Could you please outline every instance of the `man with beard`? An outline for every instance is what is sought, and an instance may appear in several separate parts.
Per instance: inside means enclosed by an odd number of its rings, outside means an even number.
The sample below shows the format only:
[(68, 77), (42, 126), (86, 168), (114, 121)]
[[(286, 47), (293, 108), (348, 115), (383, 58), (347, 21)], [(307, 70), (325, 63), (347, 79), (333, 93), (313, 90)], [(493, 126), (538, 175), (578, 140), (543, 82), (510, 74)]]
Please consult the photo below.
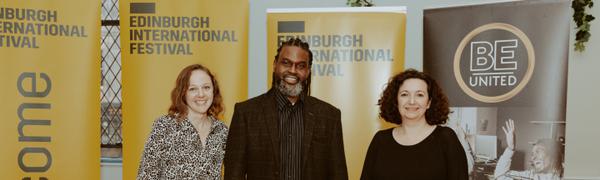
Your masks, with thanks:
[(324, 179), (329, 180), (348, 179), (344, 152), (340, 109), (309, 95), (310, 73), (313, 57), (308, 44), (298, 39), (294, 38), (282, 43), (277, 50), (277, 54), (273, 62), (272, 86), (270, 90), (264, 94), (236, 104), (228, 135), (226, 151), (224, 163), (226, 180), (243, 179), (276, 180)]

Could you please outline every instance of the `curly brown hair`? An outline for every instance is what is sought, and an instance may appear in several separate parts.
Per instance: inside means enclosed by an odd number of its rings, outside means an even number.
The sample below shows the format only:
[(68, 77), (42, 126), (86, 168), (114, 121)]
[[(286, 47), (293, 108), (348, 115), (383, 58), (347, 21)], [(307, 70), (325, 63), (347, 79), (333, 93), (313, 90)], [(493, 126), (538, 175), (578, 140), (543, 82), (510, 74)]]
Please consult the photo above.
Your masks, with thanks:
[(441, 88), (434, 79), (425, 73), (412, 69), (408, 69), (396, 75), (391, 78), (390, 79), (377, 103), (380, 107), (380, 111), (379, 116), (386, 121), (395, 124), (402, 124), (402, 119), (398, 107), (398, 92), (401, 85), (408, 79), (420, 79), (426, 82), (428, 95), (431, 102), (430, 107), (425, 113), (425, 119), (429, 125), (434, 125), (445, 124), (448, 118), (449, 111), (449, 105), (447, 97)]
[(222, 113), (224, 109), (223, 100), (217, 81), (213, 73), (211, 73), (209, 69), (204, 66), (200, 64), (193, 64), (184, 68), (179, 74), (177, 78), (175, 86), (171, 92), (171, 104), (168, 110), (168, 115), (175, 118), (179, 123), (187, 116), (188, 110), (187, 103), (185, 102), (187, 89), (189, 88), (189, 83), (192, 72), (196, 70), (200, 70), (206, 72), (209, 76), (212, 82), (213, 86), (213, 100), (211, 105), (207, 111), (208, 116), (218, 117)]

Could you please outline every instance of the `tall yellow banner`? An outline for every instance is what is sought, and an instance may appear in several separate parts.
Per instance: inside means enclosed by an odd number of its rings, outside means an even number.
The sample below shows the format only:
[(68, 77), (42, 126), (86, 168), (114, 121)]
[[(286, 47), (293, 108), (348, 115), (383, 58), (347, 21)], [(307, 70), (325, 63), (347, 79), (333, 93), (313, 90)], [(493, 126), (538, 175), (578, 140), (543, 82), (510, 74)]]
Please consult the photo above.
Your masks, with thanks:
[(248, 0), (225, 0), (215, 1), (205, 0), (183, 1), (159, 0), (121, 0), (120, 5), (121, 41), (123, 65), (123, 131), (123, 179), (135, 179), (145, 141), (150, 132), (153, 121), (160, 116), (166, 114), (170, 103), (170, 92), (175, 85), (175, 81), (178, 74), (183, 68), (191, 64), (200, 63), (206, 66), (215, 74), (223, 96), (225, 105), (224, 117), (218, 117), (228, 123), (233, 113), (234, 103), (247, 99), (247, 58)]
[[(364, 159), (369, 143), (375, 132), (389, 125), (378, 119), (378, 110), (377, 101), (382, 90), (389, 77), (404, 69), (404, 58), (406, 11), (404, 7), (379, 7), (377, 8), (320, 8), (298, 9), (268, 9), (267, 22), (268, 70), (272, 72), (272, 66), (278, 44), (292, 37), (298, 37), (308, 42), (313, 53), (313, 63), (311, 71), (311, 95), (329, 102), (341, 110), (346, 158), (349, 175), (349, 179), (359, 179)], [(268, 84), (271, 84), (272, 77), (268, 77)]]
[(100, 3), (95, 1), (77, 0), (24, 1), (3, 1), (0, 5), (0, 109), (1, 118), (0, 133), (1, 144), (0, 153), (0, 175), (2, 179), (100, 179), (100, 150), (99, 146), (100, 132), (99, 124), (100, 94)]

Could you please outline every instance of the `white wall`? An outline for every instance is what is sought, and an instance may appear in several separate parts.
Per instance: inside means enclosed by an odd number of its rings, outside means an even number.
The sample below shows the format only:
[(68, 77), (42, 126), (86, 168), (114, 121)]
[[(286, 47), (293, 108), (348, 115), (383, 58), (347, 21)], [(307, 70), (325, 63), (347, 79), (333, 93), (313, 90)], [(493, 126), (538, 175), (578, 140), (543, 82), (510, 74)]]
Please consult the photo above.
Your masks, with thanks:
[(120, 162), (102, 162), (101, 165), (100, 179), (103, 180), (121, 180), (122, 178), (122, 163)]
[[(600, 67), (600, 19), (600, 7), (594, 7), (592, 14), (598, 18), (592, 24), (592, 36), (587, 46), (587, 51), (583, 53), (576, 53), (570, 50), (567, 106), (566, 149), (566, 170), (565, 175), (566, 179), (600, 179), (600, 140), (600, 131), (596, 130), (600, 125), (600, 118), (593, 112), (600, 107)], [(250, 3), (249, 68), (249, 93), (250, 98), (266, 92), (267, 72), (265, 63), (273, 57), (266, 57), (266, 8), (320, 7), (344, 7), (346, 0), (255, 0)], [(406, 68), (422, 69), (423, 23), (422, 25), (423, 9), (430, 8), (494, 2), (503, 2), (507, 0), (380, 0), (373, 0), (377, 6), (407, 6), (408, 10), (407, 22), (406, 51)]]
[[(591, 12), (596, 18), (591, 24), (591, 32), (592, 36), (586, 46), (586, 51), (582, 53), (573, 51), (573, 42), (571, 45), (568, 74), (567, 103), (566, 147), (566, 168), (565, 177), (576, 177), (600, 179), (600, 130), (600, 119), (598, 115), (600, 104), (600, 18), (600, 7), (594, 6)], [(571, 34), (571, 41), (574, 41), (574, 31)], [(575, 27), (573, 23), (571, 27)]]

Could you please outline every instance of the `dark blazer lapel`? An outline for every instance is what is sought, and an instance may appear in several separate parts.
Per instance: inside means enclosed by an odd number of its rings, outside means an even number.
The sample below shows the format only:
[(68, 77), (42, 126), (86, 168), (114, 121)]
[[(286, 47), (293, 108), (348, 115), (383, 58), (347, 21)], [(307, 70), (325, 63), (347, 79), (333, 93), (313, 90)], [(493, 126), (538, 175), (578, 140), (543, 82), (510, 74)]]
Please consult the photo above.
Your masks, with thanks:
[(305, 101), (303, 108), (304, 109), (303, 116), (304, 129), (302, 143), (302, 167), (305, 167), (306, 165), (309, 154), (311, 142), (312, 142), (313, 132), (314, 127), (316, 124), (316, 116), (315, 118), (316, 111), (312, 97), (308, 96), (306, 96)]
[(279, 134), (279, 129), (278, 125), (279, 125), (277, 102), (276, 101), (273, 92), (272, 88), (263, 99), (264, 106), (262, 106), (265, 119), (264, 121), (267, 128), (269, 132), (268, 132), (270, 137), (273, 150), (275, 158), (275, 164), (279, 165), (279, 158), (280, 150), (279, 145), (280, 141)]

